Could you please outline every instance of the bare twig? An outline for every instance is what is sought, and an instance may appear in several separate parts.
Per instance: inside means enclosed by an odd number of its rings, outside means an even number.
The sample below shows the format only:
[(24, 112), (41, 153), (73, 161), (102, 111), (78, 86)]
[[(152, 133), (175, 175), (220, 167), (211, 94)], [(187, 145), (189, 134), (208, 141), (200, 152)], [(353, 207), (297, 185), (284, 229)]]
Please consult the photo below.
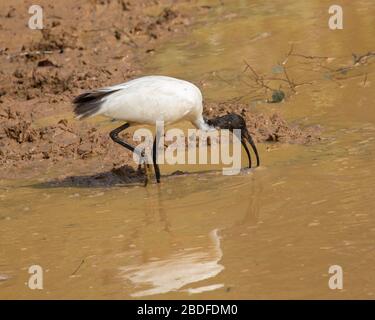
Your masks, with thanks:
[(244, 71), (245, 73), (248, 69), (249, 70), (252, 72), (253, 76), (253, 78), (250, 77), (257, 85), (261, 87), (273, 91), (271, 90), (275, 90), (274, 89), (268, 86), (265, 82), (265, 80), (267, 81), (267, 79), (262, 78), (264, 77), (258, 75), (258, 74), (245, 59), (244, 62), (246, 66), (246, 67)]
[(85, 261), (85, 259), (82, 259), (80, 263), (71, 275), (75, 275), (79, 270), (84, 263)]
[(354, 65), (366, 63), (369, 57), (375, 56), (375, 52), (369, 52), (367, 53), (362, 55), (358, 55), (354, 53), (352, 55), (353, 59), (353, 63)]
[(286, 78), (289, 85), (289, 86), (294, 93), (296, 92), (295, 87), (295, 85), (293, 81), (290, 80), (292, 79), (290, 79), (286, 69), (286, 66), (283, 67), (284, 74)]
[[(331, 63), (332, 59), (326, 56), (318, 56), (296, 53), (293, 43), (284, 59), (285, 60), (277, 65), (282, 68), (282, 75), (274, 76), (261, 75), (244, 59), (245, 67), (244, 72), (249, 71), (248, 77), (251, 81), (251, 84), (248, 81), (240, 80), (250, 88), (255, 89), (255, 92), (260, 92), (260, 90), (264, 90), (264, 94), (267, 94), (269, 90), (273, 91), (281, 91), (286, 94), (288, 93), (283, 90), (283, 86), (295, 94), (297, 88), (304, 85), (311, 85), (317, 82), (321, 78), (309, 80), (296, 83), (290, 73), (291, 68), (302, 65), (307, 66), (312, 66), (311, 70), (306, 70), (304, 71), (320, 73), (319, 72), (328, 72), (328, 79), (341, 87), (342, 85), (341, 81), (365, 76), (362, 83), (365, 87), (368, 78), (368, 74), (350, 75), (346, 75), (347, 72), (359, 66), (367, 64), (370, 58), (375, 57), (375, 52), (371, 51), (365, 54), (359, 55), (353, 53), (353, 64), (338, 68), (333, 66), (327, 66), (327, 64)], [(297, 63), (295, 65), (287, 67), (287, 63), (291, 60), (291, 57), (298, 57), (303, 59), (297, 59)], [(307, 69), (305, 66), (302, 70)]]
[(289, 56), (301, 57), (307, 59), (313, 60), (314, 59), (327, 59), (330, 57), (324, 56), (312, 56), (300, 54), (295, 53), (297, 54), (292, 54)]

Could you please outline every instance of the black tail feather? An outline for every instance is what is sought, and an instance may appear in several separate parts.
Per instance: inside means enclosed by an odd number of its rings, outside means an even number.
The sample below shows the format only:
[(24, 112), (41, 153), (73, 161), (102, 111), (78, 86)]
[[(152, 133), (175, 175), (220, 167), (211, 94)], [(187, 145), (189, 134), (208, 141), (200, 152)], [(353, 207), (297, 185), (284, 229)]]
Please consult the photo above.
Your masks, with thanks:
[(73, 102), (74, 106), (74, 113), (81, 119), (86, 118), (98, 112), (103, 102), (103, 98), (114, 92), (118, 91), (119, 89), (115, 90), (99, 90), (88, 92), (83, 93), (74, 98)]

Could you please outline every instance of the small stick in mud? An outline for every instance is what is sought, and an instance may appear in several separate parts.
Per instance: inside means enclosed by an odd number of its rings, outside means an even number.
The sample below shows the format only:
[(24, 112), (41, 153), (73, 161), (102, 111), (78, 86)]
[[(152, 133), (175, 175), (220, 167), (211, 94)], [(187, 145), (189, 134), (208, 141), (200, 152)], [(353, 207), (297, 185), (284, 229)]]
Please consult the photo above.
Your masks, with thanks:
[(77, 267), (73, 272), (71, 275), (72, 276), (74, 276), (79, 270), (84, 263), (85, 261), (85, 259), (82, 259), (80, 263)]
[[(73, 100), (75, 106), (74, 111), (78, 119), (83, 119), (100, 114), (115, 119), (127, 121), (123, 124), (109, 133), (112, 140), (134, 153), (139, 153), (135, 147), (119, 137), (121, 132), (136, 124), (155, 125), (159, 121), (163, 121), (165, 126), (184, 120), (190, 121), (195, 127), (203, 131), (208, 131), (212, 129), (210, 123), (221, 129), (240, 129), (243, 136), (242, 140), (246, 139), (252, 148), (257, 158), (257, 165), (259, 166), (259, 156), (255, 144), (246, 129), (246, 123), (240, 115), (229, 115), (209, 120), (203, 119), (203, 103), (201, 90), (190, 82), (165, 76), (144, 76), (122, 84), (82, 93)], [(156, 156), (157, 147), (159, 143), (157, 134), (153, 143), (152, 159), (157, 183), (160, 183), (160, 171)], [(251, 168), (251, 162), (250, 153), (246, 146), (246, 150)], [(138, 156), (143, 157), (141, 152)], [(147, 177), (147, 166), (145, 167)], [(148, 177), (145, 183), (147, 185)]]

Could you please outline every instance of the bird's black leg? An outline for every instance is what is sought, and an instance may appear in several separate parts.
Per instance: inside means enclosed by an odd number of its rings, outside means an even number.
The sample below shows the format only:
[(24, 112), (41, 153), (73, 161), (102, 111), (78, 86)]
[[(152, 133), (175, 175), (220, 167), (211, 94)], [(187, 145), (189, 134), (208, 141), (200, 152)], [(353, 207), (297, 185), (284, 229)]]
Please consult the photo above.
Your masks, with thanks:
[[(252, 164), (250, 152), (247, 146), (246, 142), (247, 134), (246, 136), (247, 131), (247, 128), (245, 132), (243, 128), (242, 130), (241, 128), (241, 143), (245, 150), (248, 158), (249, 164), (249, 168), (253, 167), (252, 166)], [(232, 133), (233, 135), (233, 129), (230, 129), (230, 130)], [(244, 131), (245, 133), (243, 133)]]
[[(127, 123), (124, 124), (110, 132), (110, 136), (113, 141), (117, 143), (126, 148), (132, 152), (135, 152), (135, 147), (122, 140), (118, 137), (118, 134), (124, 130), (130, 127), (131, 126)], [(147, 173), (147, 169), (145, 165), (145, 172), (146, 176), (145, 181), (145, 187), (147, 184), (148, 180)], [(138, 155), (142, 157), (145, 156), (143, 155), (145, 154)]]
[(153, 163), (156, 179), (158, 184), (159, 182), (160, 184), (160, 171), (159, 167), (157, 163), (157, 147), (158, 143), (157, 134), (156, 134), (153, 145)]
[(243, 146), (246, 152), (249, 162), (249, 168), (253, 167), (252, 166), (251, 156), (248, 148), (246, 144), (246, 142), (244, 138), (241, 138), (241, 143)]
[(132, 152), (134, 152), (135, 148), (133, 146), (122, 140), (118, 137), (118, 134), (124, 130), (130, 127), (129, 123), (126, 123), (115, 129), (110, 132), (110, 136), (113, 141), (121, 145), (126, 148)]

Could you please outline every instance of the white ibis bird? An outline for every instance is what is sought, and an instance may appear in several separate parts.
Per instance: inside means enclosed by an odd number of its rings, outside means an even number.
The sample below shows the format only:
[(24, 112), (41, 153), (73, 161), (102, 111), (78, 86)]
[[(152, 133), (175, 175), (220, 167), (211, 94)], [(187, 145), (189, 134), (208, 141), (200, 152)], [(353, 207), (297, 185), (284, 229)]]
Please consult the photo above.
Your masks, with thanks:
[[(145, 76), (117, 85), (103, 88), (83, 93), (77, 96), (73, 101), (76, 117), (82, 119), (100, 114), (118, 120), (125, 120), (124, 124), (109, 133), (113, 141), (134, 152), (135, 147), (118, 137), (119, 133), (133, 125), (142, 124), (155, 125), (157, 121), (164, 121), (165, 125), (172, 124), (184, 120), (190, 121), (196, 128), (206, 131), (213, 127), (232, 130), (241, 128), (241, 142), (245, 149), (249, 160), (249, 165), (251, 169), (251, 156), (246, 144), (246, 139), (251, 146), (256, 156), (258, 167), (259, 165), (259, 156), (255, 145), (246, 127), (245, 121), (240, 115), (230, 114), (205, 121), (202, 114), (203, 110), (202, 94), (199, 88), (190, 82), (166, 76)], [(160, 171), (156, 159), (156, 137), (153, 146), (153, 163), (157, 182), (160, 183)]]

